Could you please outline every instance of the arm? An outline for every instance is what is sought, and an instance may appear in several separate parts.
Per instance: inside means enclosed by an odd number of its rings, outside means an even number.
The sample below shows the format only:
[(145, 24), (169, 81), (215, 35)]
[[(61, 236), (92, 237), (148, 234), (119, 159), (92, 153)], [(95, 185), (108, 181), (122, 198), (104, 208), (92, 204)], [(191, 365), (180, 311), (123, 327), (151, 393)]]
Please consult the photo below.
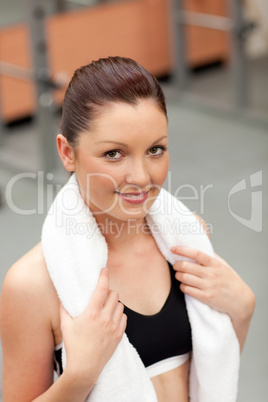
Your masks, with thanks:
[(3, 398), (6, 402), (25, 401), (32, 401), (35, 397), (39, 401), (84, 401), (90, 390), (90, 385), (85, 389), (78, 389), (65, 372), (53, 386), (53, 365), (54, 341), (49, 313), (50, 307), (49, 294), (45, 296), (43, 288), (47, 286), (39, 286), (42, 275), (39, 277), (33, 274), (30, 281), (27, 270), (20, 263), (14, 265), (8, 273), (3, 284), (0, 307), (0, 319), (1, 339), (3, 355)]
[[(202, 302), (219, 311), (226, 313), (230, 316), (233, 326), (240, 344), (240, 349), (242, 350), (245, 342), (251, 320), (255, 307), (255, 295), (246, 283), (240, 277), (229, 264), (215, 253), (213, 258), (197, 250), (186, 247), (175, 247), (171, 252), (193, 259), (196, 263), (185, 261), (179, 261), (174, 264), (174, 268), (177, 272), (176, 277), (181, 283), (181, 289), (184, 293), (196, 298)], [(209, 236), (208, 230), (204, 221), (197, 217), (201, 222)]]
[(62, 328), (68, 360), (67, 365), (62, 375), (53, 385), (53, 365), (54, 343), (50, 300), (51, 294), (42, 276), (32, 274), (39, 269), (32, 270), (30, 275), (25, 270), (23, 264), (15, 264), (6, 276), (2, 290), (0, 308), (0, 324), (3, 355), (3, 397), (6, 402), (25, 401), (51, 401), (78, 402), (86, 399), (104, 366), (113, 353), (123, 334), (126, 323), (122, 305), (118, 301), (118, 295), (108, 289), (108, 272), (102, 272), (95, 292), (88, 307), (83, 314), (74, 320), (62, 309), (61, 315), (62, 321)]
[[(225, 287), (231, 289), (229, 290), (233, 292), (230, 295), (230, 303), (229, 307), (226, 300), (225, 305), (225, 312), (230, 316), (235, 331), (240, 344), (240, 348), (242, 352), (242, 350), (246, 339), (250, 324), (251, 319), (253, 315), (255, 307), (255, 296), (253, 292), (250, 288), (233, 269), (229, 264), (219, 256), (215, 252), (214, 256), (221, 264), (226, 266), (226, 271), (225, 275), (223, 274), (222, 280)], [(231, 288), (233, 285), (233, 291)]]

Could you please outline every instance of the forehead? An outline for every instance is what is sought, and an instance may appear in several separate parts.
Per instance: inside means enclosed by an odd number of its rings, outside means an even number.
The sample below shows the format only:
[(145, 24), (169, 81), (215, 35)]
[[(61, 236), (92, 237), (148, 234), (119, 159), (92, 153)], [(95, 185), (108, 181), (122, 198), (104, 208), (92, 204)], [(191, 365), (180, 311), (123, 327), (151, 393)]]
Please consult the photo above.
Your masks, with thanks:
[(161, 136), (167, 135), (167, 119), (165, 115), (152, 100), (140, 100), (137, 104), (117, 103), (107, 107), (104, 107), (100, 115), (95, 119), (90, 131), (84, 133), (81, 139), (86, 139), (92, 142), (108, 140), (120, 141), (124, 138), (124, 142), (133, 140), (140, 141), (143, 139), (151, 140)]

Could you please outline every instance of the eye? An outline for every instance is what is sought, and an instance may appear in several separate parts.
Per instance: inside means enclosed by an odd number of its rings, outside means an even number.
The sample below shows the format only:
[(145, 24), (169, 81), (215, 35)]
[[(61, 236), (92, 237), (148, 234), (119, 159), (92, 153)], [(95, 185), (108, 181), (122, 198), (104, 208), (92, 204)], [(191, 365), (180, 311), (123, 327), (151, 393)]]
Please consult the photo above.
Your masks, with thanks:
[(166, 147), (161, 146), (158, 146), (150, 148), (149, 153), (151, 155), (156, 156), (160, 156), (166, 151)]
[(122, 156), (122, 155), (119, 151), (115, 150), (113, 150), (106, 152), (104, 155), (107, 159), (116, 160), (121, 158)]

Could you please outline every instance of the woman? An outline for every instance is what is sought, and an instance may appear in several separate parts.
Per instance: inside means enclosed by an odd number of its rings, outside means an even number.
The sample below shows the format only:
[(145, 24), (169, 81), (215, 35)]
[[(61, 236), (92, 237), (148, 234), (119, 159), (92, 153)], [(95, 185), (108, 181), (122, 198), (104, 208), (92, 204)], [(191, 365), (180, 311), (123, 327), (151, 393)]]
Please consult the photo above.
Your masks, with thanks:
[[(162, 255), (147, 225), (145, 217), (159, 193), (168, 172), (167, 127), (167, 117), (164, 96), (159, 85), (154, 77), (132, 60), (116, 57), (94, 62), (77, 70), (66, 92), (63, 107), (61, 128), (63, 133), (57, 136), (58, 151), (66, 171), (75, 172), (82, 198), (92, 213), (108, 245), (107, 267), (102, 270), (96, 287), (87, 307), (77, 318), (72, 319), (61, 305), (55, 288), (49, 275), (40, 243), (19, 260), (9, 271), (4, 282), (1, 298), (1, 335), (3, 354), (3, 391), (4, 401), (84, 401), (91, 392), (103, 369), (115, 351), (125, 331), (143, 359), (144, 365), (152, 371), (151, 380), (159, 401), (187, 401), (189, 396), (188, 381), (191, 346), (191, 331), (184, 302), (183, 293), (194, 297), (213, 308), (229, 315), (242, 350), (245, 341), (255, 302), (253, 293), (228, 264), (217, 255), (213, 257), (189, 247), (176, 247), (171, 252), (196, 261), (177, 261), (172, 267)], [(183, 355), (183, 359), (176, 358), (175, 365), (159, 368), (158, 363), (166, 359), (156, 355), (161, 348), (156, 345), (156, 350), (151, 354), (149, 338), (144, 349), (133, 330), (139, 325), (140, 320), (151, 329), (151, 321), (175, 306), (181, 311), (179, 319), (185, 330), (180, 334), (183, 353), (175, 351), (175, 355)], [(60, 349), (63, 338), (67, 356), (66, 367), (57, 381), (53, 384), (53, 363), (55, 351)], [(170, 340), (160, 339), (161, 344), (177, 349)], [(169, 328), (164, 337), (177, 330), (174, 323), (174, 328)], [(155, 363), (158, 368), (154, 373)]]

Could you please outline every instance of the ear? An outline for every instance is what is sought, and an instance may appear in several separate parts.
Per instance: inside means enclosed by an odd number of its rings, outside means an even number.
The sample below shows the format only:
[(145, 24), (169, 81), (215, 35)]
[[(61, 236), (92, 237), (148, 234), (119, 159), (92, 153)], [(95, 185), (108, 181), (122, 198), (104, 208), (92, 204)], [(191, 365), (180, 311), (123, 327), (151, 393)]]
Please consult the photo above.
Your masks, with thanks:
[(69, 144), (67, 140), (62, 134), (58, 134), (57, 137), (57, 146), (58, 152), (63, 164), (65, 169), (70, 172), (76, 171), (75, 170), (75, 157), (73, 147)]

